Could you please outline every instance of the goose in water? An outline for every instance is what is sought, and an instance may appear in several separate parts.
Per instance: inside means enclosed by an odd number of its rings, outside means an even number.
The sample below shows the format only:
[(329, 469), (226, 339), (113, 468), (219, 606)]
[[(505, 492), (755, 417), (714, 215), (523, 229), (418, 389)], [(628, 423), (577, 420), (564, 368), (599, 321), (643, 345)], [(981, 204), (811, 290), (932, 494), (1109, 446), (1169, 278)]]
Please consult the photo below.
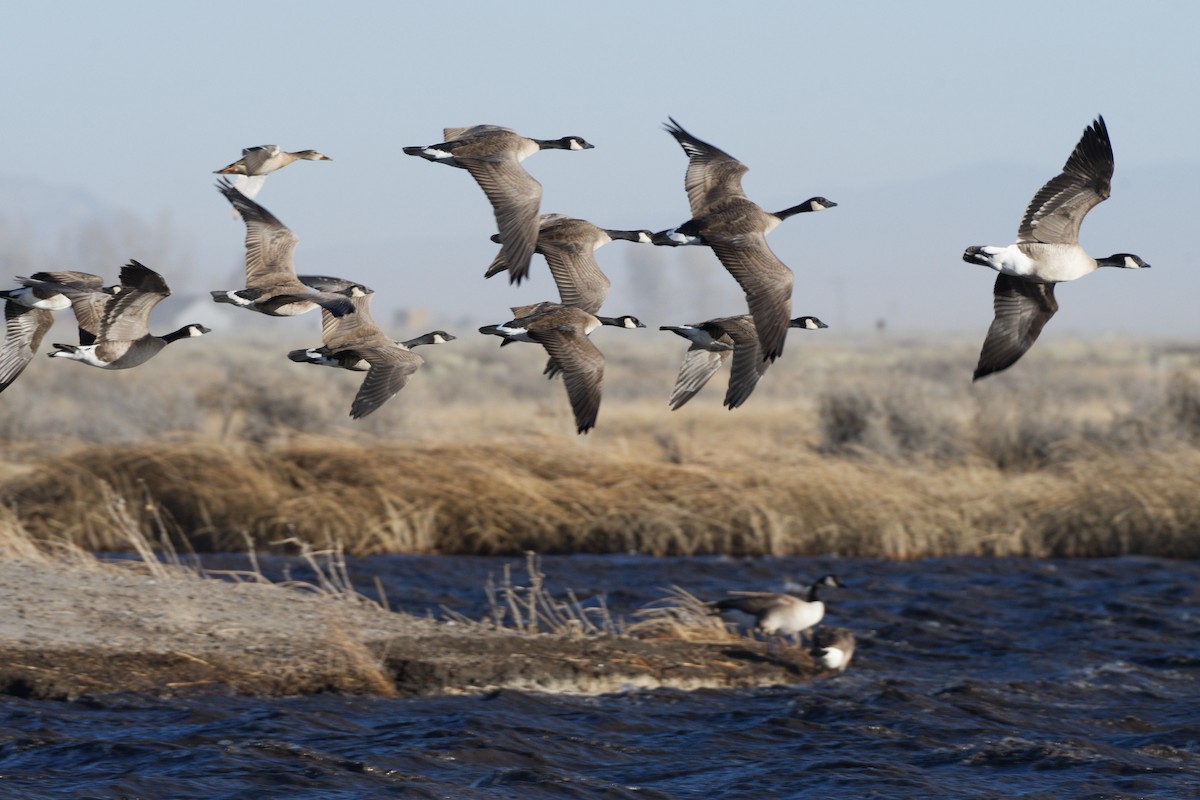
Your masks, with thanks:
[(587, 336), (601, 325), (628, 328), (646, 327), (634, 317), (627, 315), (613, 318), (596, 316), (576, 307), (547, 302), (512, 308), (516, 318), (506, 323), (481, 327), (480, 333), (501, 336), (507, 343), (513, 341), (530, 342), (543, 345), (550, 358), (546, 373), (562, 373), (579, 434), (585, 434), (595, 426), (602, 392), (604, 357)]
[(690, 160), (684, 179), (693, 218), (673, 229), (655, 234), (651, 240), (658, 245), (701, 245), (709, 247), (745, 292), (750, 313), (755, 322), (763, 360), (772, 361), (782, 353), (791, 314), (793, 273), (768, 247), (765, 236), (785, 219), (799, 213), (819, 211), (838, 205), (822, 197), (814, 197), (800, 204), (775, 213), (767, 212), (746, 197), (740, 181), (749, 168), (723, 151), (691, 135), (672, 118), (664, 128), (676, 139)]
[(853, 657), (856, 644), (855, 636), (848, 629), (837, 627), (821, 627), (813, 631), (810, 653), (813, 657), (815, 664), (823, 669), (840, 672), (846, 669)]
[[(713, 319), (691, 325), (673, 326), (660, 326), (660, 330), (668, 330), (689, 340), (691, 345), (685, 355), (669, 400), (670, 410), (676, 410), (684, 405), (702, 388), (721, 366), (732, 358), (731, 374), (723, 405), (731, 410), (738, 407), (746, 401), (771, 363), (762, 359), (760, 345), (753, 319), (749, 314)], [(827, 328), (826, 324), (815, 316), (801, 316), (790, 321), (790, 327), (808, 330)]]
[(276, 145), (263, 145), (242, 149), (242, 158), (220, 169), (214, 171), (214, 174), (234, 175), (233, 186), (249, 198), (256, 198), (268, 174), (299, 160), (319, 161), (333, 159), (315, 150), (306, 150), (291, 152), (283, 151)]
[[(651, 244), (653, 234), (648, 230), (622, 230), (601, 228), (587, 221), (559, 214), (548, 214), (540, 216), (535, 252), (544, 256), (558, 290), (562, 304), (579, 307), (591, 314), (598, 313), (611, 288), (611, 283), (599, 266), (594, 254), (600, 247), (617, 240)], [(509, 269), (503, 252), (498, 254), (484, 275), (488, 278)], [(502, 243), (502, 235), (492, 235), (493, 242)]]
[(318, 276), (302, 276), (301, 281), (320, 291), (339, 292), (356, 287), (360, 290), (352, 296), (355, 313), (338, 317), (327, 311), (322, 312), (322, 347), (289, 352), (288, 357), (293, 361), (330, 366), (367, 373), (351, 405), (350, 416), (356, 420), (369, 415), (402, 390), (425, 360), (410, 348), (419, 344), (450, 342), (454, 337), (439, 331), (402, 343), (387, 337), (372, 320), (369, 307), (373, 291), (363, 285), (341, 279)]
[(493, 208), (501, 243), (500, 256), (508, 268), (510, 283), (519, 283), (527, 277), (530, 261), (537, 243), (542, 185), (521, 166), (521, 161), (534, 153), (548, 149), (577, 150), (593, 149), (592, 145), (576, 135), (549, 140), (526, 138), (507, 128), (491, 125), (443, 129), (444, 142), (424, 146), (410, 146), (402, 148), (406, 154), (467, 170), (485, 193)]
[(843, 583), (834, 575), (828, 573), (813, 584), (804, 598), (782, 593), (750, 592), (730, 592), (731, 597), (707, 603), (714, 613), (736, 611), (754, 617), (755, 628), (769, 638), (774, 653), (775, 638), (782, 634), (790, 634), (798, 638), (822, 620), (825, 614), (825, 604), (817, 597), (820, 587), (844, 587)]
[(1045, 184), (1034, 196), (1019, 225), (1016, 243), (1006, 246), (971, 246), (966, 248), (962, 260), (999, 271), (993, 288), (994, 319), (985, 338), (973, 380), (1009, 368), (1031, 347), (1048, 321), (1059, 308), (1053, 292), (1055, 283), (1077, 279), (1102, 267), (1137, 269), (1151, 266), (1135, 254), (1119, 253), (1099, 259), (1091, 258), (1077, 241), (1082, 220), (1091, 209), (1110, 196), (1114, 162), (1110, 138), (1103, 117), (1098, 117), (1085, 131), (1060, 173)]
[(231, 304), (271, 316), (294, 316), (321, 307), (336, 316), (354, 313), (354, 306), (350, 298), (364, 292), (359, 284), (351, 284), (341, 292), (329, 292), (308, 286), (296, 275), (293, 256), (298, 239), (290, 229), (263, 207), (237, 190), (223, 178), (217, 185), (218, 189), (241, 215), (246, 225), (245, 251), (246, 289), (211, 292), (214, 302)]
[(174, 341), (203, 335), (211, 332), (209, 328), (193, 323), (161, 336), (152, 335), (148, 330), (149, 315), (158, 303), (171, 294), (161, 275), (136, 261), (132, 260), (121, 269), (119, 286), (104, 288), (99, 277), (85, 273), (46, 273), (56, 280), (36, 282), (31, 279), (22, 279), (26, 286), (59, 293), (69, 298), (79, 326), (81, 343), (77, 345), (54, 343), (56, 351), (48, 354), (51, 358), (66, 358), (104, 369), (129, 369), (145, 363)]
[(29, 283), (15, 289), (0, 291), (0, 295), (5, 301), (5, 335), (0, 347), (0, 393), (13, 383), (34, 357), (45, 335), (53, 323), (53, 311), (70, 307), (71, 300), (55, 288), (46, 285), (65, 273), (38, 272), (32, 275), (30, 279), (17, 279)]

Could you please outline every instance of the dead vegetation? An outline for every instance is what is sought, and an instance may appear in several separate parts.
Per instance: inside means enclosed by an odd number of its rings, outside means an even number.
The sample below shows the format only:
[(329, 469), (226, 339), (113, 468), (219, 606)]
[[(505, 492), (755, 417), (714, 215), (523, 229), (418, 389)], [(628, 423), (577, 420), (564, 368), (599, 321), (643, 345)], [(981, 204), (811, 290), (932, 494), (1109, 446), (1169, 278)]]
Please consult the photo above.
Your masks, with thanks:
[[(124, 376), (39, 365), (0, 398), (0, 426), (7, 454), (0, 466), (0, 504), (36, 539), (101, 551), (129, 549), (106, 499), (118, 497), (141, 530), (163, 530), (186, 550), (240, 550), (290, 538), (343, 545), (348, 553), (640, 552), (650, 554), (799, 555), (821, 553), (902, 558), (949, 554), (1051, 556), (1142, 554), (1179, 557), (1200, 556), (1200, 494), (1194, 490), (1200, 462), (1200, 355), (1184, 347), (1123, 342), (1047, 347), (1022, 368), (971, 385), (972, 349), (935, 342), (878, 342), (851, 347), (808, 338), (767, 374), (751, 401), (733, 413), (720, 407), (720, 388), (673, 413), (665, 408), (678, 354), (668, 341), (652, 346), (612, 338), (600, 426), (587, 437), (574, 436), (563, 387), (541, 378), (542, 353), (518, 348), (500, 364), (486, 341), (441, 346), (402, 395), (363, 425), (344, 419), (356, 378), (232, 348), (223, 355), (204, 350)], [(544, 610), (508, 622), (526, 626)], [(86, 402), (76, 381), (90, 380)]]

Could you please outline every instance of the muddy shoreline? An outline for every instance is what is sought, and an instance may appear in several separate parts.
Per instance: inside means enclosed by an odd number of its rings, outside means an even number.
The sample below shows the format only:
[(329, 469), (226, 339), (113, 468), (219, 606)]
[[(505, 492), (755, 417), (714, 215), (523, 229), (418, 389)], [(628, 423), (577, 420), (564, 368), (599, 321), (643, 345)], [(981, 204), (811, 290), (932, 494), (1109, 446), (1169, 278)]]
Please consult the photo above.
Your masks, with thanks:
[(804, 682), (818, 674), (806, 653), (786, 648), (775, 658), (758, 642), (704, 642), (606, 637), (583, 638), (489, 630), (480, 625), (433, 621), (385, 611), (371, 604), (297, 588), (250, 582), (234, 583), (182, 573), (165, 574), (144, 567), (0, 560), (0, 597), (8, 612), (0, 621), (0, 693), (29, 698), (60, 699), (127, 691), (164, 695), (213, 691), (268, 696), (334, 692), (396, 696), (486, 692), (498, 689), (596, 693), (642, 688), (745, 687)]

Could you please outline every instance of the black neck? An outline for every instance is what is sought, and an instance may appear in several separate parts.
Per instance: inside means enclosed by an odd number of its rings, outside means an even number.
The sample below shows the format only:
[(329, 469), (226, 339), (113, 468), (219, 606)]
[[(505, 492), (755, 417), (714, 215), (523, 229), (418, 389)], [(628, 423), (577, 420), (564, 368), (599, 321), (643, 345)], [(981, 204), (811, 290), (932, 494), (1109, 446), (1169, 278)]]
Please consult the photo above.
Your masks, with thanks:
[(182, 338), (189, 338), (190, 336), (189, 330), (190, 326), (184, 326), (177, 330), (161, 336), (160, 338), (169, 343)]
[(812, 200), (808, 200), (803, 203), (783, 210), (774, 214), (777, 218), (784, 219), (799, 213), (811, 212), (815, 210), (814, 204)]
[(640, 241), (643, 234), (651, 236), (649, 232), (642, 230), (618, 230), (604, 229), (604, 232), (611, 238), (615, 240)]

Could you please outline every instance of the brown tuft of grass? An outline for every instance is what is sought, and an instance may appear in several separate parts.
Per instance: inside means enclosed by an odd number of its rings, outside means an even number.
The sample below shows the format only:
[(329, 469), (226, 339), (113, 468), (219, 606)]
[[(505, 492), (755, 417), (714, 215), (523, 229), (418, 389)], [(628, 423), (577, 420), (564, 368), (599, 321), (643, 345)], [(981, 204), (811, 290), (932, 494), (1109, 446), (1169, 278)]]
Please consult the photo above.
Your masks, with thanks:
[(499, 583), (490, 577), (484, 587), (490, 609), (487, 617), (477, 622), (449, 609), (443, 609), (449, 619), (459, 624), (483, 626), (491, 630), (509, 630), (528, 635), (545, 633), (572, 638), (625, 635), (624, 621), (612, 616), (602, 598), (591, 605), (582, 601), (569, 589), (565, 600), (556, 599), (545, 587), (545, 576), (541, 569), (541, 559), (536, 553), (530, 552), (526, 554), (525, 584), (519, 583), (512, 573), (511, 565), (505, 564)]
[(650, 603), (635, 612), (638, 621), (628, 626), (627, 633), (632, 636), (649, 639), (666, 639), (711, 642), (723, 642), (738, 641), (743, 638), (718, 614), (713, 614), (710, 605), (679, 586), (672, 586), (666, 596)]

